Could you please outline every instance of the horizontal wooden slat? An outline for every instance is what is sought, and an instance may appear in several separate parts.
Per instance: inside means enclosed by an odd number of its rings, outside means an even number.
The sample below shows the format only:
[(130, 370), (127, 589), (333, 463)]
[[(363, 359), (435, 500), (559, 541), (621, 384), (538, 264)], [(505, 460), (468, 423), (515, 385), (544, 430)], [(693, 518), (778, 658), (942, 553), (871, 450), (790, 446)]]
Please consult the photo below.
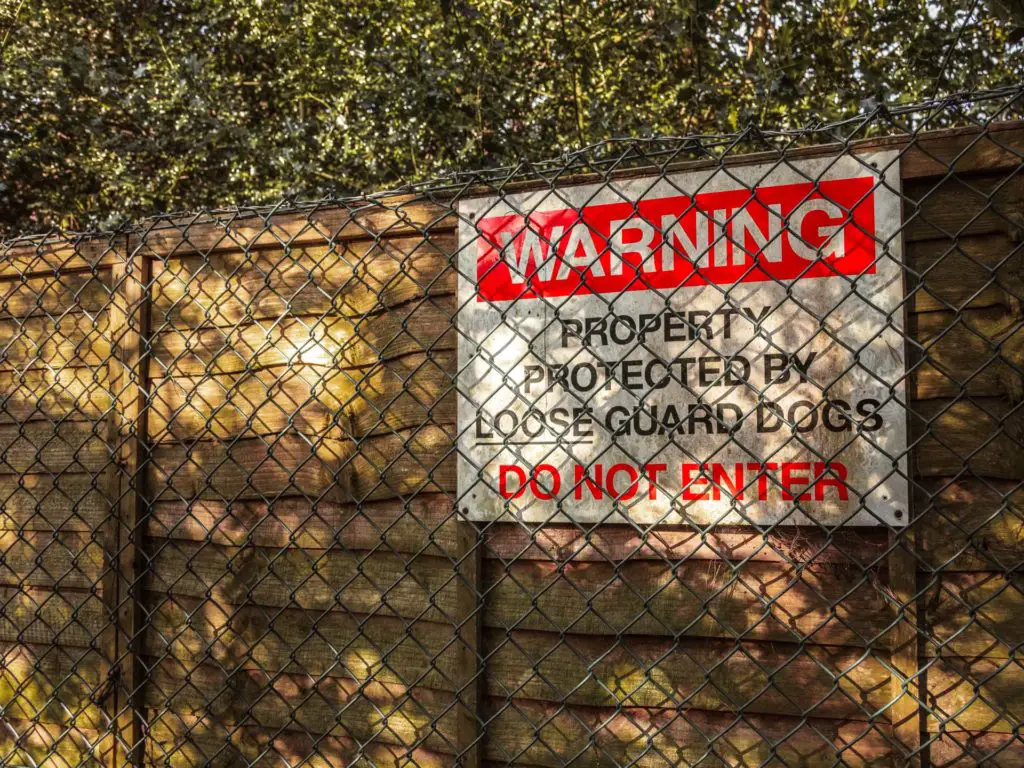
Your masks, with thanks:
[(82, 237), (28, 238), (11, 241), (3, 245), (0, 261), (0, 280), (13, 280), (18, 281), (37, 276), (50, 276), (57, 272), (90, 272), (95, 269), (108, 267), (125, 258), (124, 245), (126, 240), (120, 236), (99, 235), (94, 237)]
[(505, 567), (494, 561), (485, 561), (483, 571), (486, 596), (483, 620), (488, 627), (599, 634), (684, 635), (710, 637), (742, 637), (786, 642), (806, 639), (818, 643), (878, 646), (894, 614), (876, 583), (878, 576), (850, 567), (823, 567), (797, 572), (795, 567), (769, 563), (750, 562), (737, 569), (723, 563), (692, 561), (675, 566), (646, 560), (614, 566), (600, 563), (574, 563), (562, 566), (537, 561), (516, 562)]
[(429, 357), (416, 353), (362, 368), (342, 370), (333, 367), (300, 363), (225, 374), (165, 377), (153, 381), (154, 393), (151, 403), (150, 430), (156, 442), (191, 439), (218, 439), (274, 435), (289, 429), (315, 436), (334, 426), (347, 435), (361, 436), (417, 427), (431, 421), (447, 425), (455, 423), (454, 351), (442, 351)]
[(319, 550), (336, 547), (352, 550), (418, 553), (452, 557), (457, 551), (457, 524), (451, 499), (441, 494), (418, 494), (407, 503), (392, 500), (356, 505), (345, 505), (328, 501), (313, 502), (302, 498), (284, 498), (271, 505), (258, 501), (242, 501), (229, 504), (210, 500), (194, 502), (159, 502), (151, 506), (146, 521), (147, 535), (164, 538), (206, 541), (227, 546), (298, 547), (308, 550)]
[(740, 718), (725, 713), (708, 713), (695, 710), (625, 708), (618, 711), (606, 708), (564, 707), (522, 700), (513, 704), (489, 699), (485, 714), (490, 718), (484, 756), (500, 764), (560, 767), (568, 765), (590, 768), (617, 768), (625, 765), (648, 768), (684, 765), (752, 768), (771, 764), (812, 768), (835, 766), (895, 765), (894, 747), (887, 724), (750, 715)]
[(33, 720), (93, 731), (103, 730), (105, 726), (105, 713), (92, 698), (100, 692), (105, 682), (105, 661), (98, 653), (79, 649), (6, 643), (0, 646), (0, 701), (5, 717), (26, 721)]
[(32, 317), (22, 320), (0, 319), (0, 369), (6, 370), (31, 368), (100, 366), (105, 364), (110, 354), (112, 335), (105, 312), (94, 315), (76, 313), (58, 317)]
[(62, 421), (56, 424), (43, 421), (36, 421), (23, 424), (0, 424), (0, 474), (45, 472), (53, 474), (70, 473), (99, 474), (109, 465), (111, 452), (106, 442), (106, 427), (102, 423), (90, 422)]
[(79, 420), (100, 420), (110, 411), (111, 387), (106, 366), (96, 368), (63, 366), (54, 368), (30, 368), (20, 371), (0, 370), (0, 423), (22, 422), (32, 420), (53, 422), (70, 417)]
[(355, 382), (355, 393), (347, 408), (351, 429), (355, 435), (383, 434), (419, 427), (428, 422), (443, 425), (454, 425), (456, 420), (455, 380), (457, 368), (457, 356), (455, 351), (432, 351), (429, 355), (415, 354), (385, 361), (365, 369), (347, 372)]
[(451, 625), (382, 617), (366, 617), (340, 611), (269, 610), (254, 606), (234, 607), (207, 600), (178, 596), (162, 601), (153, 609), (145, 640), (145, 654), (154, 659), (174, 659), (189, 667), (205, 663), (291, 673), (375, 681), (455, 691), (462, 672), (459, 668), (460, 648)]
[(846, 528), (827, 533), (817, 528), (784, 526), (762, 531), (746, 526), (716, 526), (708, 530), (680, 525), (633, 526), (629, 525), (580, 526), (573, 524), (549, 524), (491, 523), (485, 530), (484, 557), (508, 560), (535, 560), (555, 562), (620, 562), (628, 560), (654, 560), (672, 562), (684, 560), (745, 560), (788, 563), (800, 562), (831, 563), (870, 567), (886, 553), (888, 532), (878, 528)]
[(1024, 592), (1016, 574), (972, 573), (947, 573), (925, 580), (922, 584), (925, 626), (929, 629), (921, 638), (922, 651), (926, 656), (953, 655), (968, 658), (974, 657), (1007, 658), (1020, 646), (1021, 618), (1024, 614)]
[(203, 598), (209, 597), (223, 606), (240, 605), (249, 602), (262, 606), (344, 611), (378, 616), (416, 618), (453, 624), (459, 615), (455, 597), (457, 577), (448, 558), (328, 550), (309, 553), (299, 549), (276, 550), (253, 547), (235, 548), (181, 541), (162, 540), (150, 542), (148, 590), (164, 595)]
[[(488, 627), (604, 635), (633, 634), (761, 639), (785, 642), (805, 639), (820, 644), (885, 647), (893, 608), (885, 596), (884, 579), (854, 567), (804, 568), (800, 581), (793, 578), (794, 569), (771, 563), (745, 563), (734, 578), (731, 566), (693, 560), (673, 567), (661, 563), (638, 561), (614, 566), (597, 563), (557, 565), (523, 560), (506, 566), (489, 560), (484, 563), (485, 623)], [(962, 656), (983, 655), (1003, 658), (1019, 643), (1019, 616), (1024, 615), (1024, 595), (1018, 585), (1002, 573), (948, 572), (926, 590), (922, 618), (930, 629), (921, 646), (926, 656), (942, 652)]]
[(455, 293), (455, 271), (450, 268), (451, 257), (458, 249), (454, 238), (446, 234), (429, 240), (422, 237), (343, 242), (331, 247), (324, 245), (295, 248), (221, 252), (207, 257), (191, 256), (170, 258), (153, 286), (154, 327), (168, 323), (176, 327), (231, 326), (243, 321), (273, 319), (285, 316), (319, 316), (334, 314), (357, 318), (372, 312), (379, 312), (422, 297)]
[(294, 730), (224, 723), (216, 717), (202, 717), (167, 713), (146, 717), (151, 725), (146, 742), (146, 763), (172, 768), (192, 768), (199, 766), (214, 768), (234, 768), (241, 764), (255, 768), (334, 768), (369, 765), (379, 768), (451, 768), (453, 756), (418, 748), (403, 747), (378, 742), (362, 743), (352, 738), (350, 731), (341, 724), (324, 734), (312, 734), (293, 726)]
[(159, 444), (154, 450), (148, 468), (147, 488), (153, 501), (272, 499), (301, 495), (311, 501), (322, 500), (366, 502), (394, 498), (408, 499), (418, 494), (454, 490), (453, 427), (428, 426), (418, 430), (380, 436), (359, 442), (286, 434), (265, 439), (244, 439), (233, 443)]
[(145, 231), (129, 236), (129, 249), (148, 255), (181, 255), (194, 252), (201, 253), (248, 248), (310, 245), (350, 240), (373, 240), (383, 237), (419, 235), (428, 230), (432, 233), (441, 233), (453, 229), (457, 220), (453, 211), (417, 197), (405, 195), (390, 195), (377, 198), (355, 199), (341, 206), (324, 207), (314, 210), (283, 213), (267, 218), (258, 216), (244, 217), (234, 214), (225, 220), (159, 222)]
[(106, 609), (100, 597), (87, 591), (61, 589), (58, 593), (52, 590), (25, 585), (21, 587), (0, 587), (0, 641), (13, 642), (23, 642), (43, 645), (52, 643), (77, 647), (89, 647), (108, 624)]
[(110, 513), (110, 503), (97, 483), (94, 475), (86, 474), (62, 473), (57, 475), (45, 474), (0, 475), (0, 531), (71, 531), (88, 532), (97, 530)]
[(911, 278), (908, 282), (910, 308), (916, 312), (944, 311), (964, 308), (979, 309), (994, 306), (1012, 307), (1024, 293), (1024, 245), (1001, 233), (962, 237), (953, 242), (942, 240), (931, 240), (908, 243), (906, 251), (906, 261)]
[(915, 355), (920, 358), (910, 377), (910, 396), (915, 399), (952, 398), (967, 394), (974, 397), (1009, 396), (1016, 397), (1024, 393), (1024, 317), (1019, 304), (1011, 308), (996, 306), (981, 310), (966, 310), (960, 313), (946, 312), (931, 312), (912, 317), (909, 330)]
[(528, 699), (592, 706), (615, 706), (736, 711), (797, 716), (805, 713), (813, 717), (864, 720), (884, 712), (889, 703), (886, 688), (888, 653), (880, 659), (859, 650), (814, 645), (699, 639), (672, 640), (667, 638), (564, 635), (542, 632), (514, 631), (508, 635), (492, 630), (485, 632), (484, 647), (488, 655), (485, 669), (489, 696)]
[(456, 431), (454, 426), (429, 425), (419, 429), (384, 435), (360, 441), (357, 453), (353, 456), (350, 469), (352, 497), (360, 502), (395, 498), (410, 499), (423, 493), (446, 492), (454, 493), (456, 489), (454, 442)]
[(0, 752), (6, 765), (44, 766), (58, 768), (69, 766), (76, 768), (99, 768), (105, 764), (111, 741), (108, 734), (74, 727), (69, 728), (56, 724), (18, 720), (12, 717), (4, 717), (4, 727), (0, 729)]
[(985, 125), (923, 132), (908, 140), (906, 148), (902, 151), (900, 161), (901, 177), (905, 179), (932, 176), (944, 176), (950, 173), (975, 173), (984, 171), (1011, 170), (1019, 168), (1024, 158), (1024, 125), (1019, 120), (992, 122)]
[(913, 452), (915, 473), (921, 477), (949, 477), (967, 471), (977, 476), (1007, 479), (1024, 479), (1024, 412), (1005, 399), (989, 398), (974, 398), (950, 402), (942, 400), (923, 401), (914, 404), (910, 418), (911, 435), (917, 441)]
[(59, 589), (72, 588), (88, 589), (98, 585), (104, 568), (103, 551), (90, 534), (78, 532), (23, 531), (19, 532), (5, 531), (0, 534), (0, 549), (4, 553), (0, 562), (0, 584), (11, 586), (22, 584), (37, 586), (54, 586)]
[(920, 569), (929, 572), (934, 569), (946, 571), (991, 571), (1006, 572), (1014, 568), (1024, 557), (1024, 490), (1015, 482), (969, 478), (960, 480), (940, 479), (924, 484), (916, 502), (919, 516), (914, 525)]
[(1024, 193), (1024, 177), (1018, 173), (1007, 172), (981, 176), (957, 176), (946, 179), (911, 182), (904, 184), (904, 220), (903, 233), (905, 241), (943, 240), (949, 243), (964, 236), (997, 233), (1009, 233), (1024, 223), (1019, 207)]
[(111, 301), (109, 277), (105, 272), (94, 274), (90, 272), (65, 272), (13, 282), (0, 282), (0, 318), (19, 318), (37, 315), (63, 316), (67, 313), (83, 311), (94, 314), (103, 311)]
[(309, 676), (280, 673), (271, 676), (257, 670), (241, 669), (228, 673), (213, 665), (186, 667), (174, 661), (164, 661), (150, 670), (150, 685), (146, 687), (145, 704), (156, 711), (156, 717), (211, 716), (226, 724), (258, 723), (267, 729), (296, 728), (315, 734), (326, 734), (340, 724), (354, 739), (411, 747), (421, 745), (428, 749), (449, 752), (456, 742), (454, 700), (452, 693), (372, 681), (364, 683), (337, 677), (314, 679)]
[(1018, 660), (1003, 658), (954, 658), (944, 657), (933, 660), (927, 667), (928, 711), (927, 728), (935, 733), (943, 729), (1008, 733), (1015, 731), (1024, 719), (1024, 668)]
[(929, 745), (929, 752), (933, 765), (942, 768), (975, 768), (980, 765), (989, 768), (1017, 768), (1024, 763), (1024, 743), (1017, 734), (959, 731), (951, 728), (940, 734), (931, 734), (932, 740)]
[(152, 381), (153, 394), (150, 404), (149, 428), (154, 442), (201, 439), (226, 441), (238, 437), (271, 436), (288, 430), (310, 435), (324, 434), (335, 422), (335, 416), (346, 407), (355, 389), (351, 376), (327, 366), (296, 364), (228, 374), (168, 377)]
[(254, 368), (300, 363), (348, 368), (370, 366), (381, 360), (426, 350), (452, 350), (456, 343), (450, 300), (412, 302), (390, 311), (364, 318), (346, 318), (335, 315), (322, 318), (287, 318), (279, 322), (268, 320), (226, 328), (179, 329), (157, 328), (153, 341), (153, 359), (150, 366), (151, 377), (240, 372)]
[(152, 501), (236, 500), (257, 498), (262, 500), (301, 495), (310, 500), (346, 499), (349, 482), (345, 461), (351, 449), (351, 443), (334, 439), (310, 437), (290, 433), (270, 438), (247, 439), (228, 444), (217, 442), (157, 444), (147, 467), (146, 489)]

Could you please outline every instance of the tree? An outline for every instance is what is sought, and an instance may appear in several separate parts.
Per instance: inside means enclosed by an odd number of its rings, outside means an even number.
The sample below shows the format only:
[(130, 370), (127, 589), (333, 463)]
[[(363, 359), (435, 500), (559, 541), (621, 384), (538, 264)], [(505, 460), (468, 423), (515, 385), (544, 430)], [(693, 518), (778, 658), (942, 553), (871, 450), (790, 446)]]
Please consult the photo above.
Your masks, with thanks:
[[(1024, 60), (1014, 21), (980, 10), (964, 25), (971, 7), (951, 0), (892, 3), (881, 0), (764, 0), (752, 4), (695, 0), (257, 0), (0, 0), (0, 228), (9, 232), (53, 226), (94, 227), (159, 211), (277, 200), (283, 195), (316, 195), (377, 189), (429, 177), (446, 169), (482, 167), (549, 156), (569, 147), (623, 135), (731, 131), (752, 122), (781, 128), (855, 113), (865, 101), (912, 102), (942, 90), (992, 87), (1022, 81)], [(963, 37), (942, 73), (944, 57), (962, 26)]]

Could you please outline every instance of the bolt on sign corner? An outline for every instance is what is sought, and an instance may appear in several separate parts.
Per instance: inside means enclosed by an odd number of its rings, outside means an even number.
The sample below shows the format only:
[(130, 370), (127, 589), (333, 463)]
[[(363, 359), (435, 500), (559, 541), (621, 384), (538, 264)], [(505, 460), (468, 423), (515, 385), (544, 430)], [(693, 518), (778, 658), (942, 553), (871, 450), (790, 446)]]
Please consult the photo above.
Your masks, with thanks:
[(459, 502), (471, 519), (539, 522), (744, 524), (903, 525), (907, 522), (905, 375), (902, 314), (903, 288), (898, 156), (888, 152), (733, 167), (470, 199), (460, 203), (459, 264)]

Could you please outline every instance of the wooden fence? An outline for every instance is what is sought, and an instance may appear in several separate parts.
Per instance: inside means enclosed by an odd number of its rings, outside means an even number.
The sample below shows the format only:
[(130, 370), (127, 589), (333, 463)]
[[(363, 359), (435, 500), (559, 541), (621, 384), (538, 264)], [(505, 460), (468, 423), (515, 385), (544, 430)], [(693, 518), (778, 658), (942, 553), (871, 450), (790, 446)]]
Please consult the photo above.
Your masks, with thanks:
[[(279, 212), (212, 214), (194, 220), (160, 219), (114, 236), (10, 241), (0, 262), (0, 524), (1, 762), (5, 765), (301, 765), (450, 766), (898, 765), (929, 760), (931, 765), (1023, 765), (1024, 673), (1019, 660), (1024, 602), (1019, 565), (1024, 554), (1023, 314), (1024, 125), (1008, 124), (856, 143), (844, 150), (901, 149), (914, 505), (910, 528), (776, 529), (490, 524), (465, 523), (455, 503), (456, 221), (449, 192), (389, 195)], [(838, 148), (817, 147), (791, 153), (828, 155)]]

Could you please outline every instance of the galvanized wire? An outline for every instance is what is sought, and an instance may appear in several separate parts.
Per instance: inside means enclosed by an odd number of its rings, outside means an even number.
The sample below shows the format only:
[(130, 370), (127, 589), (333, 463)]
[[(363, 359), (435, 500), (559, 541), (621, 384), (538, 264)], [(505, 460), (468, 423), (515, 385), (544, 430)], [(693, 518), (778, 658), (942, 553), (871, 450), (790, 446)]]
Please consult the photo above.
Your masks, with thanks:
[[(565, 766), (1019, 764), (1024, 758), (1020, 737), (1021, 543), (1024, 245), (1022, 86), (872, 110), (854, 119), (781, 132), (753, 126), (737, 134), (610, 140), (548, 161), (463, 173), (374, 195), (160, 216), (108, 233), (52, 233), (7, 241), (0, 269), (0, 509), (1, 762), (5, 765), (481, 765)], [(757, 187), (749, 175), (801, 174), (810, 198), (829, 200), (826, 173), (846, 162), (903, 208), (896, 233), (871, 241), (877, 273), (892, 269), (903, 283), (896, 306), (875, 305), (856, 275), (842, 276), (844, 289), (884, 318), (867, 332), (839, 325), (793, 285), (827, 260), (822, 243), (800, 276), (757, 275), (764, 295), (783, 292), (738, 347), (709, 335), (689, 286), (655, 284), (641, 264), (619, 292), (589, 294), (592, 327), (572, 314), (572, 298), (537, 293), (534, 274), (509, 275), (491, 327), (480, 328), (478, 294), (457, 292), (487, 277), (473, 265), (487, 215), (521, 216), (520, 237), (544, 205), (574, 210), (616, 198), (639, 213), (641, 201)], [(587, 340), (587, 329), (618, 318), (624, 296), (644, 295), (651, 337), (669, 311), (683, 334), (678, 356), (780, 354), (779, 377), (806, 374), (806, 386), (844, 427), (827, 450), (791, 415), (780, 419), (776, 448), (740, 435), (776, 382), (731, 382), (749, 405), (734, 421), (713, 413), (701, 421), (715, 448), (677, 429), (653, 434), (625, 459), (639, 468), (670, 455), (703, 467), (740, 448), (757, 469), (737, 487), (699, 472), (701, 492), (732, 500), (711, 513), (668, 476), (650, 486), (670, 502), (658, 513), (619, 489), (595, 518), (572, 498), (587, 480), (573, 477), (561, 503), (507, 496), (473, 445), (477, 423), (457, 418), (457, 406), (482, 415), (494, 453), (525, 467), (568, 461), (590, 474), (607, 456), (588, 445), (640, 445), (594, 422), (611, 397), (634, 392), (629, 419), (658, 421), (651, 395), (669, 384), (712, 409), (729, 367), (689, 379), (641, 329), (610, 352)], [(765, 469), (794, 448), (825, 469), (846, 451), (865, 450), (890, 462), (871, 482), (834, 478), (831, 487), (853, 505), (829, 516), (800, 494), (769, 510), (757, 488), (792, 491)], [(827, 372), (793, 367), (814, 346), (761, 331), (787, 312), (816, 318), (818, 335), (849, 362)], [(497, 396), (524, 412), (567, 402), (572, 412), (547, 441), (517, 437), (487, 417)], [(835, 387), (854, 374), (888, 394), (876, 408), (906, 415), (906, 442), (870, 426), (872, 414), (836, 404)], [(529, 389), (509, 377), (575, 361), (602, 370), (607, 380), (587, 393), (545, 374)], [(897, 380), (871, 366), (871, 350), (895, 335), (905, 361)], [(736, 282), (702, 287), (722, 318), (743, 315)], [(631, 359), (664, 362), (661, 377), (635, 387)], [(579, 347), (573, 357), (557, 356), (542, 340), (554, 328)], [(879, 488), (907, 486), (907, 510), (877, 504)], [(892, 151), (903, 177), (865, 160)], [(479, 370), (505, 377), (497, 390), (474, 379)], [(529, 325), (518, 312), (530, 302), (543, 320)], [(592, 442), (570, 440), (573, 431), (594, 428)]]

